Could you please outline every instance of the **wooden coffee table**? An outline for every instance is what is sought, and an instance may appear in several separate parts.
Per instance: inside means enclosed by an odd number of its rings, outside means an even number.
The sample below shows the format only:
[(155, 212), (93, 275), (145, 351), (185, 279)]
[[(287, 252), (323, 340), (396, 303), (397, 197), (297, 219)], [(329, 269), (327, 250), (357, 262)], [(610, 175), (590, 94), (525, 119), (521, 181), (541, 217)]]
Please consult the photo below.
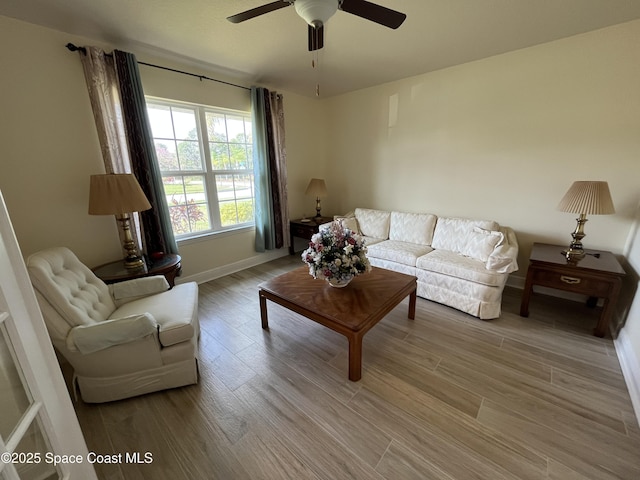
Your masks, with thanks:
[(306, 265), (260, 284), (259, 292), (262, 328), (268, 329), (267, 299), (333, 330), (347, 337), (349, 348), (349, 380), (356, 381), (361, 380), (362, 342), (364, 335), (404, 299), (409, 295), (409, 305), (408, 318), (415, 319), (416, 293), (416, 277), (374, 267), (371, 272), (354, 278), (346, 288), (333, 288), (325, 281), (311, 277)]

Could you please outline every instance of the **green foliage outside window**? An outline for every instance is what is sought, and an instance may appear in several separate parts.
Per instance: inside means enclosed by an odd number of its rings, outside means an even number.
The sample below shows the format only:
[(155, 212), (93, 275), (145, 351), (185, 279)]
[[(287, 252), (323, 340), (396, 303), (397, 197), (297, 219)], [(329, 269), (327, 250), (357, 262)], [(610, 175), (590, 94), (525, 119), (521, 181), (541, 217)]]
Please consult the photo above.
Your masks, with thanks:
[(167, 101), (150, 101), (148, 108), (159, 166), (163, 176), (163, 183), (175, 235), (197, 234), (201, 232), (224, 230), (235, 225), (250, 224), (254, 217), (251, 121), (246, 113), (223, 111), (201, 105), (179, 104)]

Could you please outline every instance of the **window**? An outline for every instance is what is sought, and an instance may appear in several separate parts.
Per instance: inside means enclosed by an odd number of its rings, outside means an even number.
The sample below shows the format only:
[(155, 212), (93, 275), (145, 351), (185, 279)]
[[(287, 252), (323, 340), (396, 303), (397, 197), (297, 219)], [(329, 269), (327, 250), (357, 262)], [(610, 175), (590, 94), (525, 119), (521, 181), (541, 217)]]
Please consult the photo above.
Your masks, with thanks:
[(180, 239), (252, 225), (254, 216), (253, 165), (252, 158), (251, 119), (249, 113), (204, 106), (147, 98), (147, 109), (174, 234)]

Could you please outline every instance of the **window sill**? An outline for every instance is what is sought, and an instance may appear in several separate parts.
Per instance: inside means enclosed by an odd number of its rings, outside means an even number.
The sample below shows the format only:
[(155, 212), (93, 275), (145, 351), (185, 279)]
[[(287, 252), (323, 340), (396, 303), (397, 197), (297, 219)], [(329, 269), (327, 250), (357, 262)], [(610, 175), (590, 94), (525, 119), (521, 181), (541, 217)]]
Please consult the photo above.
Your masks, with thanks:
[(244, 226), (217, 232), (208, 232), (201, 235), (193, 236), (185, 238), (180, 239), (176, 239), (177, 245), (186, 245), (209, 241), (217, 238), (221, 238), (245, 233), (249, 231), (255, 231), (255, 226), (251, 225), (249, 226)]

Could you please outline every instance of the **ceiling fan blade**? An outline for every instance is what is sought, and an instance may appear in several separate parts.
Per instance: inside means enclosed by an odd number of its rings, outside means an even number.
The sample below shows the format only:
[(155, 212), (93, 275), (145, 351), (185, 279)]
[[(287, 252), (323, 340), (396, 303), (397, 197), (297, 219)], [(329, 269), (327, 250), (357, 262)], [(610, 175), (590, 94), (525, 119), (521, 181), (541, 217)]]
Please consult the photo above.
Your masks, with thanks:
[(233, 23), (239, 23), (253, 18), (291, 5), (292, 2), (284, 0), (279, 0), (240, 13), (227, 17), (227, 20)]
[(324, 39), (323, 41), (324, 33), (324, 28), (321, 24), (319, 27), (314, 27), (308, 24), (308, 47), (309, 51), (313, 51), (318, 50), (323, 48), (324, 44)]
[(396, 30), (402, 24), (406, 18), (406, 14), (363, 0), (343, 0), (339, 8), (344, 11), (369, 20)]

